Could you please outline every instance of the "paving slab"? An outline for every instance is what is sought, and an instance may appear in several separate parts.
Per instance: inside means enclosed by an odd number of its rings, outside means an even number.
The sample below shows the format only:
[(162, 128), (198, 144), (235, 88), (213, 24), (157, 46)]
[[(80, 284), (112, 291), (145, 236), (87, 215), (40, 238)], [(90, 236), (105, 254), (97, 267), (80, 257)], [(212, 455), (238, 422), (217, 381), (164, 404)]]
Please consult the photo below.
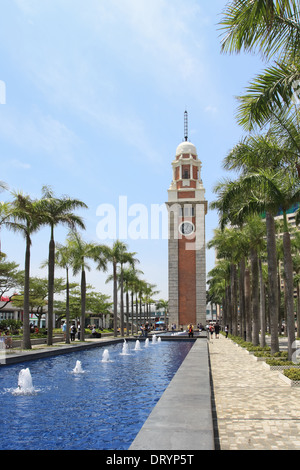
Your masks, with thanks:
[(222, 450), (300, 450), (300, 389), (291, 387), (281, 380), (277, 371), (270, 371), (260, 362), (256, 362), (247, 352), (220, 334), (220, 338), (209, 341), (209, 350), (212, 378), (212, 390), (214, 402), (213, 409), (215, 429), (218, 437), (216, 447)]

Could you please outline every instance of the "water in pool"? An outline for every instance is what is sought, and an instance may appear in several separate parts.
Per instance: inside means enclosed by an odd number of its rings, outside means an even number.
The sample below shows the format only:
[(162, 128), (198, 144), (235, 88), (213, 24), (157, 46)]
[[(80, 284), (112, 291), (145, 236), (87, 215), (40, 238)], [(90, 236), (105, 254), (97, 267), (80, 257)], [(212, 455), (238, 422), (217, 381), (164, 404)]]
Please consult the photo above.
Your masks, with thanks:
[(108, 346), (10, 366), (1, 366), (0, 371), (0, 394), (1, 400), (0, 433), (0, 449), (5, 450), (127, 450), (192, 346), (190, 341), (137, 342), (119, 343)]

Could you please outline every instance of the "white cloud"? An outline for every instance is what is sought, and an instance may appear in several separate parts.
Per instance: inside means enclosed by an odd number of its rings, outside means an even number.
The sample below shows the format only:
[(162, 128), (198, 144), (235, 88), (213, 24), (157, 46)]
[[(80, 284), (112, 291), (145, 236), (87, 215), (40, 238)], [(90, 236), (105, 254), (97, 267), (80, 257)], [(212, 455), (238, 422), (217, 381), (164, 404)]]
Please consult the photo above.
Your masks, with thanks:
[(26, 170), (30, 169), (31, 167), (31, 165), (27, 163), (21, 162), (21, 161), (17, 159), (12, 159), (14, 160), (9, 161), (9, 165), (17, 169)]
[(210, 105), (205, 107), (205, 111), (206, 113), (215, 114), (218, 112), (218, 108), (216, 106)]
[(44, 115), (37, 111), (29, 113), (25, 116), (20, 112), (14, 110), (10, 107), (6, 107), (4, 112), (0, 115), (0, 136), (14, 145), (31, 153), (40, 155), (41, 158), (49, 157), (59, 165), (72, 163), (73, 159), (73, 149), (79, 142), (78, 137), (62, 123), (48, 115)]
[[(17, 58), (29, 78), (52, 106), (63, 109), (92, 126), (96, 126), (107, 135), (116, 135), (152, 162), (160, 159), (152, 143), (145, 106), (164, 99), (172, 103), (183, 98), (200, 104), (209, 93), (207, 85), (207, 67), (201, 57), (201, 25), (206, 22), (201, 8), (196, 0), (111, 0), (107, 2), (100, 0), (90, 0), (85, 4), (80, 0), (14, 0), (27, 19), (34, 18), (34, 28), (24, 25), (22, 33), (24, 39)], [(52, 146), (49, 137), (52, 132), (57, 132), (59, 139), (73, 140), (67, 129), (54, 122), (43, 123), (47, 129), (44, 140), (39, 133), (37, 141), (49, 152)], [(195, 37), (194, 21), (199, 23), (199, 34)]]

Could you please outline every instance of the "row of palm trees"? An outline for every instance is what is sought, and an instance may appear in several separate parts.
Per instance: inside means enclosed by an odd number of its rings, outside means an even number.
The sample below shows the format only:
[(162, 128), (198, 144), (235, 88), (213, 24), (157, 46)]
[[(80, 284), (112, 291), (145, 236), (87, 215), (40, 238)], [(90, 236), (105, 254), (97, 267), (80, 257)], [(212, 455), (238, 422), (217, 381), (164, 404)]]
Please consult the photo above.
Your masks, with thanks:
[[(96, 270), (106, 271), (110, 262), (113, 267), (113, 275), (107, 280), (113, 280), (114, 336), (117, 336), (118, 302), (118, 288), (120, 288), (120, 330), (122, 337), (124, 333), (124, 310), (123, 293), (126, 292), (126, 300), (127, 334), (129, 334), (129, 307), (128, 298), (129, 292), (136, 296), (136, 301), (142, 305), (142, 298), (148, 304), (152, 301), (151, 296), (157, 293), (155, 284), (149, 284), (138, 276), (143, 273), (135, 267), (138, 262), (135, 252), (129, 252), (127, 246), (124, 242), (116, 240), (112, 246), (88, 242), (83, 239), (78, 229), (85, 230), (85, 225), (82, 217), (75, 213), (76, 210), (88, 208), (84, 202), (64, 196), (60, 198), (56, 197), (51, 188), (44, 186), (42, 190), (42, 198), (34, 199), (20, 192), (12, 192), (13, 201), (0, 204), (0, 226), (21, 233), (25, 239), (25, 271), (23, 317), (23, 349), (31, 349), (29, 313), (30, 254), (32, 239), (32, 235), (44, 226), (50, 226), (49, 252), (47, 261), (48, 269), (48, 284), (47, 343), (50, 347), (53, 343), (54, 286), (55, 266), (56, 265), (66, 270), (66, 302), (67, 342), (70, 342), (69, 333), (70, 310), (69, 301), (69, 273), (71, 268), (73, 275), (80, 274), (81, 298), (81, 340), (85, 341), (86, 287), (86, 271), (90, 270), (89, 261), (93, 260), (96, 264)], [(65, 245), (55, 243), (54, 231), (57, 225), (65, 225), (69, 230)], [(0, 182), (0, 189), (9, 190), (4, 182)]]
[[(217, 184), (214, 190), (218, 197), (210, 206), (219, 213), (221, 231), (225, 238), (225, 228), (229, 226), (242, 233), (250, 225), (254, 225), (252, 216), (265, 214), (265, 229), (261, 235), (265, 235), (266, 243), (266, 259), (268, 274), (268, 301), (270, 316), (271, 348), (273, 353), (278, 351), (278, 313), (279, 309), (277, 247), (275, 224), (275, 217), (281, 211), (283, 215), (283, 238), (282, 242), (285, 290), (285, 298), (289, 359), (293, 354), (295, 335), (294, 308), (294, 272), (291, 244), (291, 233), (286, 214), (292, 206), (300, 203), (300, 181), (299, 177), (300, 151), (300, 134), (299, 130), (300, 109), (296, 99), (300, 91), (297, 86), (300, 75), (300, 1), (246, 0), (234, 0), (225, 7), (221, 24), (224, 34), (222, 40), (222, 48), (223, 52), (259, 51), (266, 61), (274, 62), (252, 81), (245, 95), (240, 97), (237, 117), (239, 123), (248, 133), (228, 154), (224, 160), (224, 168), (237, 174), (235, 179), (224, 179)], [(262, 260), (258, 255), (261, 249), (264, 236), (249, 238), (246, 252), (236, 254), (236, 244), (231, 245), (232, 259), (241, 256), (239, 267), (240, 283), (240, 311), (244, 311), (246, 301), (246, 313), (252, 308), (252, 317), (245, 317), (243, 321), (252, 325), (254, 343), (258, 343), (258, 331), (262, 327), (257, 318), (259, 307), (259, 294), (262, 302), (264, 294), (263, 284), (258, 283), (258, 274)], [(233, 329), (236, 332), (236, 308), (233, 304), (237, 283), (237, 275), (232, 266), (230, 280)], [(249, 296), (245, 301), (243, 295), (249, 294), (251, 285), (251, 306)], [(218, 245), (216, 239), (211, 243)], [(299, 211), (297, 220), (299, 224)]]

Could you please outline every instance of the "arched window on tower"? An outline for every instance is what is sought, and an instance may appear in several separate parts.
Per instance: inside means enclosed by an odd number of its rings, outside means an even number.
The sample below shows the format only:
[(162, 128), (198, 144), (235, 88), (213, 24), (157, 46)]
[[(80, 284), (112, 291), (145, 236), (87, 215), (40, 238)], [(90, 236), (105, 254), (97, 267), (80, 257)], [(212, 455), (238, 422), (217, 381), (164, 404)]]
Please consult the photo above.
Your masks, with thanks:
[(190, 179), (190, 178), (189, 170), (188, 169), (184, 169), (183, 172), (183, 179)]

